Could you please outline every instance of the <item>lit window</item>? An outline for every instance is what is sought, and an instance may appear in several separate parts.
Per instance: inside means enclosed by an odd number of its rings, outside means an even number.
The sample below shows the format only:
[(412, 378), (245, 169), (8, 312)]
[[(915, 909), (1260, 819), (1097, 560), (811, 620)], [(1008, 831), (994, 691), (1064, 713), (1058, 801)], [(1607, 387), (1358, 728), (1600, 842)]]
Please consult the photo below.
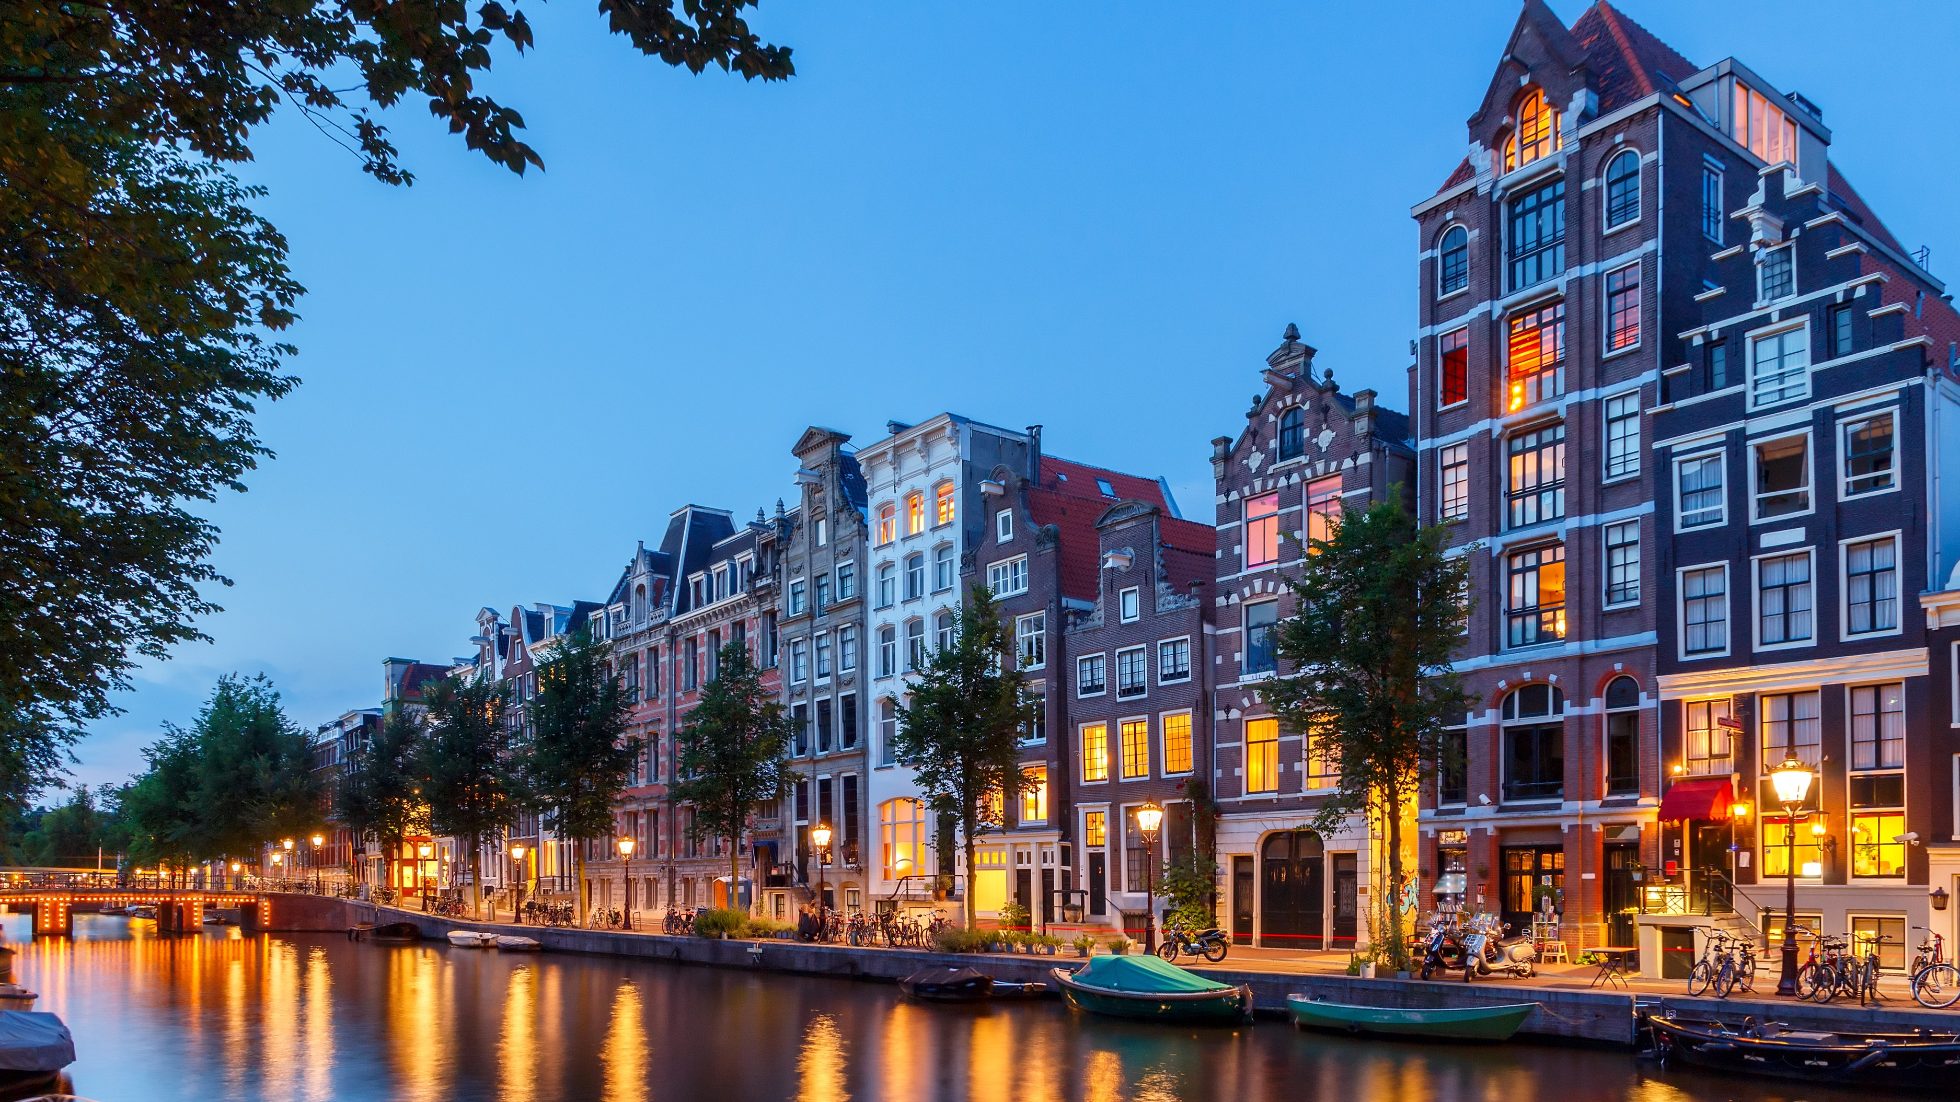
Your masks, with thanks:
[(925, 860), (928, 839), (924, 803), (916, 799), (900, 798), (879, 804), (882, 872), (885, 879), (890, 880), (926, 873)]
[(1630, 520), (1607, 525), (1604, 532), (1606, 579), (1605, 603), (1609, 605), (1631, 604), (1640, 601), (1640, 557), (1639, 520)]
[(1124, 623), (1134, 622), (1140, 618), (1140, 589), (1136, 587), (1122, 589), (1119, 594), (1119, 613), (1120, 621)]
[(1106, 691), (1106, 657), (1101, 654), (1078, 657), (1077, 684), (1077, 696), (1089, 696), (1101, 694)]
[(905, 500), (906, 512), (905, 523), (907, 536), (916, 535), (924, 531), (925, 523), (923, 496), (919, 493), (915, 492), (908, 495)]
[(1681, 459), (1676, 464), (1678, 495), (1678, 530), (1722, 523), (1725, 518), (1725, 483), (1723, 457), (1718, 453)]
[(1274, 672), (1277, 667), (1276, 641), (1277, 601), (1268, 601), (1245, 604), (1245, 641), (1244, 674), (1249, 675)]
[(1278, 720), (1273, 718), (1249, 719), (1245, 722), (1246, 752), (1245, 776), (1247, 793), (1277, 793), (1279, 768), (1278, 755)]
[(1728, 621), (1726, 601), (1726, 566), (1716, 566), (1687, 570), (1682, 573), (1683, 622), (1687, 630), (1682, 644), (1686, 655), (1712, 654), (1725, 652), (1728, 648)]
[(1446, 407), (1466, 401), (1468, 396), (1468, 351), (1469, 329), (1465, 327), (1447, 332), (1438, 338), (1438, 350), (1441, 376), (1440, 405)]
[(990, 564), (988, 568), (988, 586), (995, 597), (1005, 597), (1025, 593), (1029, 587), (1027, 557), (1023, 555), (1006, 560)]
[[(1806, 764), (1815, 767), (1821, 763), (1821, 695), (1815, 691), (1766, 695), (1760, 696), (1761, 768), (1766, 775), (1787, 757), (1793, 754)], [(1813, 786), (1812, 799), (1816, 794)]]
[(1797, 127), (1795, 121), (1768, 102), (1764, 96), (1738, 80), (1733, 82), (1731, 134), (1734, 140), (1767, 163), (1795, 162), (1797, 155)]
[(1509, 207), (1509, 285), (1514, 292), (1556, 277), (1563, 271), (1565, 216), (1563, 180), (1553, 180), (1512, 200)]
[(1118, 684), (1117, 693), (1119, 698), (1128, 698), (1142, 695), (1147, 691), (1146, 647), (1135, 647), (1119, 650), (1116, 655)]
[(1440, 521), (1453, 521), (1467, 518), (1469, 510), (1468, 493), (1469, 481), (1468, 446), (1466, 442), (1445, 446), (1439, 450), (1440, 496)]
[[(1792, 839), (1792, 823), (1782, 815), (1763, 816), (1760, 830), (1762, 875), (1766, 879), (1779, 879), (1787, 877), (1790, 871), (1790, 843)], [(1813, 833), (1808, 822), (1799, 819), (1794, 826), (1794, 847), (1797, 876), (1806, 876), (1806, 869), (1822, 869), (1821, 836)]]
[(1468, 284), (1468, 232), (1462, 225), (1449, 227), (1442, 236), (1439, 249), (1438, 290), (1439, 297), (1445, 297), (1465, 289)]
[(1905, 834), (1905, 817), (1903, 811), (1876, 812), (1858, 811), (1851, 815), (1852, 875), (1856, 877), (1905, 877), (1906, 842), (1897, 840)]
[(1845, 496), (1888, 490), (1894, 488), (1894, 415), (1889, 412), (1846, 422), (1843, 427), (1843, 492)]
[(1703, 776), (1728, 774), (1734, 771), (1733, 740), (1726, 722), (1731, 716), (1731, 698), (1722, 698), (1685, 702), (1684, 771), (1690, 775)]
[(1176, 639), (1163, 641), (1158, 644), (1158, 679), (1160, 684), (1185, 681), (1190, 678), (1190, 641), (1187, 636)]
[(1149, 760), (1149, 746), (1150, 738), (1147, 720), (1124, 720), (1120, 726), (1122, 760), (1121, 775), (1125, 780), (1147, 777), (1150, 771)]
[(1903, 769), (1906, 732), (1902, 683), (1894, 682), (1880, 685), (1858, 686), (1851, 688), (1851, 769), (1856, 771)]
[(1803, 435), (1756, 443), (1752, 448), (1755, 483), (1755, 516), (1758, 521), (1808, 511), (1810, 507), (1810, 465), (1808, 459), (1808, 437)]
[(1609, 479), (1625, 478), (1640, 472), (1640, 396), (1637, 391), (1610, 397), (1604, 403), (1607, 453), (1605, 464), (1605, 476)]
[(1794, 294), (1793, 245), (1786, 245), (1762, 249), (1757, 256), (1758, 274), (1758, 300), (1764, 303), (1774, 302)]
[(1097, 723), (1083, 726), (1081, 730), (1082, 758), (1082, 777), (1085, 782), (1100, 782), (1108, 779), (1108, 745), (1106, 724)]
[(1018, 617), (1016, 623), (1017, 654), (1024, 669), (1039, 669), (1045, 667), (1045, 612)]
[(1245, 499), (1244, 511), (1246, 567), (1251, 568), (1272, 564), (1278, 560), (1278, 493), (1269, 493)]
[(1608, 164), (1605, 179), (1605, 223), (1608, 230), (1621, 227), (1637, 220), (1640, 214), (1640, 157), (1637, 151), (1629, 149), (1616, 154)]
[(1106, 845), (1106, 812), (1098, 811), (1086, 811), (1084, 819), (1084, 845), (1090, 847), (1101, 847)]
[(1342, 476), (1335, 475), (1309, 483), (1306, 490), (1307, 535), (1310, 546), (1312, 541), (1326, 541), (1332, 539), (1342, 514)]
[(1300, 458), (1304, 452), (1304, 412), (1296, 406), (1288, 409), (1281, 415), (1277, 443), (1279, 461)]
[(1509, 528), (1520, 528), (1564, 517), (1565, 491), (1565, 425), (1561, 422), (1514, 434), (1507, 441), (1507, 495)]
[(1607, 321), (1606, 351), (1615, 352), (1635, 347), (1641, 342), (1641, 301), (1640, 268), (1637, 262), (1606, 273), (1605, 280)]
[(951, 524), (955, 518), (954, 486), (950, 483), (943, 483), (936, 488), (935, 497), (935, 524), (941, 526)]
[(1562, 144), (1558, 111), (1548, 103), (1542, 89), (1532, 88), (1519, 98), (1514, 109), (1516, 125), (1505, 141), (1505, 167), (1507, 171), (1528, 165), (1560, 149)]
[(1813, 633), (1813, 595), (1810, 553), (1802, 552), (1763, 558), (1757, 561), (1758, 584), (1757, 603), (1760, 644), (1767, 646), (1809, 641)]
[(1164, 746), (1164, 773), (1169, 774), (1180, 774), (1192, 772), (1193, 763), (1192, 716), (1188, 711), (1166, 715), (1162, 719)]
[(1899, 627), (1899, 582), (1897, 562), (1897, 542), (1893, 536), (1845, 544), (1846, 635), (1856, 635), (1893, 631)]
[(1563, 393), (1562, 376), (1564, 341), (1564, 303), (1559, 302), (1512, 317), (1509, 323), (1506, 411), (1513, 412), (1540, 401), (1557, 397)]
[(880, 505), (878, 509), (875, 538), (876, 545), (883, 546), (892, 543), (896, 537), (896, 508), (892, 503), (887, 502)]
[(1340, 772), (1338, 759), (1331, 744), (1328, 722), (1316, 721), (1308, 725), (1305, 742), (1306, 788), (1310, 791), (1330, 790), (1338, 786)]
[(1046, 822), (1048, 815), (1048, 789), (1047, 770), (1045, 765), (1036, 765), (1023, 768), (1021, 779), (1021, 805), (1019, 818), (1023, 822)]
[(1507, 646), (1520, 647), (1563, 640), (1566, 628), (1564, 544), (1552, 544), (1510, 554), (1507, 561)]

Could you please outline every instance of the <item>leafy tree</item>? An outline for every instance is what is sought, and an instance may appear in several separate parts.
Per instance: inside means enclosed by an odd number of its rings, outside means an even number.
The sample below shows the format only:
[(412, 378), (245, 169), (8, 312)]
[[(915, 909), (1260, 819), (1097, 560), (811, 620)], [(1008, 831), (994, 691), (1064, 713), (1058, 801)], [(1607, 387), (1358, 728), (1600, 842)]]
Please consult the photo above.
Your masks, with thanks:
[(695, 809), (690, 829), (696, 840), (715, 836), (727, 839), (730, 873), (728, 905), (734, 907), (740, 878), (740, 839), (758, 805), (784, 798), (791, 780), (786, 758), (794, 726), (774, 691), (766, 688), (743, 643), (729, 643), (717, 655), (717, 671), (676, 736), (680, 779), (668, 789), (673, 799)]
[[(62, 786), (66, 765), (73, 760), (69, 748), (79, 735), (73, 726), (55, 718), (42, 708), (0, 704), (0, 824), (0, 844), (17, 846), (25, 835), (18, 821), (27, 814), (36, 796), (49, 788)], [(5, 628), (0, 628), (0, 637), (4, 637)]]
[(996, 808), (1018, 798), (1022, 779), (1020, 739), (1035, 710), (1014, 654), (1012, 637), (1002, 624), (990, 591), (976, 586), (966, 606), (956, 614), (954, 644), (933, 655), (913, 685), (910, 705), (898, 708), (897, 757), (914, 770), (918, 786), (936, 812), (952, 819), (960, 835), (969, 881), (963, 897), (967, 926), (975, 923), (975, 901), (971, 882), (977, 838), (1000, 824)]
[(267, 839), (302, 835), (318, 827), (325, 815), (321, 777), (313, 769), (310, 737), (287, 719), (271, 682), (261, 675), (250, 678), (224, 676), (191, 727), (195, 758), (195, 830), (190, 856), (196, 859), (215, 859), (252, 852)]
[[(525, 798), (540, 809), (546, 826), (575, 843), (575, 878), (580, 885), (585, 884), (585, 850), (592, 841), (610, 837), (615, 829), (614, 807), (642, 747), (641, 741), (626, 735), (626, 720), (630, 705), (619, 682), (610, 669), (610, 648), (581, 629), (560, 640), (538, 672), (536, 696), (528, 703), (531, 738), (518, 754)], [(582, 924), (589, 901), (582, 889), (578, 894), (579, 917)]]
[[(413, 180), (372, 111), (415, 100), (492, 162), (518, 172), (543, 162), (519, 136), (522, 117), (478, 88), (499, 39), (519, 54), (533, 44), (525, 13), (496, 0), (476, 6), (437, 0), (285, 0), (275, 3), (184, 0), (170, 3), (19, 3), (0, 5), (0, 717), (0, 758), (31, 766), (22, 777), (31, 791), (59, 777), (59, 752), (84, 723), (115, 711), (109, 701), (142, 658), (165, 659), (176, 644), (202, 638), (193, 622), (216, 609), (207, 594), (224, 580), (208, 561), (219, 531), (195, 512), (269, 457), (251, 425), (257, 406), (284, 396), (296, 382), (283, 369), (294, 349), (279, 340), (302, 290), (287, 269), (285, 239), (251, 209), (261, 191), (239, 185), (224, 166), (252, 160), (255, 131), (283, 104), (352, 152), (375, 179), (403, 185)], [(789, 49), (764, 43), (746, 24), (747, 0), (601, 0), (609, 28), (643, 53), (698, 73), (712, 64), (752, 79), (781, 80), (793, 74)]]
[(182, 869), (200, 848), (198, 837), (201, 826), (195, 794), (198, 768), (196, 743), (190, 732), (170, 725), (162, 739), (143, 749), (148, 768), (122, 791), (120, 805), (128, 834), (127, 857), (136, 864), (168, 863)]
[(86, 786), (76, 787), (67, 803), (46, 811), (26, 839), (25, 848), (28, 862), (41, 866), (80, 867), (92, 866), (105, 856), (112, 864), (117, 854), (112, 817), (103, 797), (114, 795), (107, 791), (100, 795)]
[(428, 832), (428, 812), (421, 795), (420, 752), (423, 729), (415, 714), (399, 708), (388, 715), (368, 744), (347, 760), (335, 792), (335, 816), (349, 828), (359, 844), (371, 834), (392, 865), (407, 837)]
[(419, 773), (423, 777), (422, 794), (430, 810), (431, 830), (463, 839), (467, 843), (472, 883), (480, 887), (480, 850), (485, 839), (496, 836), (514, 824), (519, 809), (511, 762), (512, 738), (506, 722), (509, 699), (503, 684), (486, 679), (467, 682), (451, 677), (425, 687), (427, 734), (421, 742)]
[(1202, 930), (1216, 925), (1215, 890), (1218, 866), (1214, 859), (1195, 851), (1183, 859), (1164, 865), (1159, 889), (1169, 903), (1166, 924), (1181, 924), (1196, 930)]
[(1405, 847), (1414, 845), (1414, 812), (1421, 783), (1433, 775), (1445, 727), (1460, 717), (1464, 701), (1452, 661), (1469, 616), (1467, 559), (1449, 555), (1445, 530), (1419, 527), (1395, 493), (1365, 510), (1348, 510), (1327, 538), (1310, 541), (1311, 566), (1289, 582), (1298, 610), (1277, 627), (1278, 652), (1296, 672), (1269, 683), (1263, 693), (1289, 728), (1308, 733), (1311, 750), (1339, 772), (1336, 783), (1312, 821), (1316, 830), (1332, 833), (1350, 814), (1365, 813), (1386, 860), (1375, 861), (1375, 952), (1384, 964), (1407, 968), (1406, 923), (1395, 907), (1405, 883)]

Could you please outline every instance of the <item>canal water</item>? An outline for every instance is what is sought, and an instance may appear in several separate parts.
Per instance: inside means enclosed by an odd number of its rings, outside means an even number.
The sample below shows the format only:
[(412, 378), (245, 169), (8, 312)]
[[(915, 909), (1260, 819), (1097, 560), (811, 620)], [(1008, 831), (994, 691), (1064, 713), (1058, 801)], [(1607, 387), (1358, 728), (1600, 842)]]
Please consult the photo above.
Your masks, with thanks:
[(438, 945), (378, 946), (331, 936), (244, 936), (235, 928), (161, 939), (150, 921), (77, 915), (74, 938), (29, 941), (24, 918), (5, 919), (17, 980), (42, 994), (36, 1009), (58, 1012), (73, 1029), (79, 1056), (65, 1088), (100, 1102), (365, 1102), (369, 1100), (683, 1102), (930, 1100), (1112, 1102), (1347, 1102), (1666, 1102), (1689, 1099), (1848, 1102), (1851, 1093), (1661, 1071), (1626, 1053), (1520, 1044), (1492, 1047), (1367, 1042), (1297, 1032), (1275, 1019), (1236, 1029), (1183, 1029), (1081, 1017), (1053, 1000), (980, 1009), (912, 1005), (890, 985), (763, 974), (566, 954), (508, 954)]

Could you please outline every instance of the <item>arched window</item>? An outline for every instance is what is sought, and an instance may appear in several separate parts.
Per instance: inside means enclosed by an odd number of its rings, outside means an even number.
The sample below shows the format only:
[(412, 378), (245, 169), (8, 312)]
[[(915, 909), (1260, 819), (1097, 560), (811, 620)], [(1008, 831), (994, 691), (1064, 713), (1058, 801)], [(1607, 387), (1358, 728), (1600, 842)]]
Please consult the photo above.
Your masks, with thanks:
[(934, 648), (936, 652), (943, 653), (951, 650), (955, 641), (954, 617), (950, 611), (942, 610), (935, 615), (935, 633)]
[(1542, 89), (1534, 87), (1528, 90), (1517, 102), (1513, 112), (1516, 122), (1505, 144), (1505, 167), (1507, 171), (1526, 166), (1562, 148), (1559, 112), (1548, 103)]
[(935, 488), (934, 526), (950, 525), (955, 519), (955, 490), (952, 482), (943, 482)]
[(896, 537), (896, 505), (891, 502), (884, 502), (878, 507), (875, 537), (875, 545), (882, 546), (892, 543)]
[(1632, 677), (1620, 676), (1608, 685), (1604, 698), (1605, 712), (1605, 789), (1607, 795), (1637, 795), (1639, 791), (1639, 688)]
[(1545, 683), (1521, 686), (1506, 697), (1502, 711), (1502, 798), (1505, 802), (1559, 799), (1563, 797), (1564, 702), (1561, 690)]
[(910, 601), (921, 597), (925, 594), (926, 580), (925, 557), (923, 553), (916, 552), (907, 556), (904, 561), (904, 599)]
[(925, 527), (924, 499), (922, 493), (914, 492), (907, 495), (905, 501), (905, 534), (909, 536), (916, 535), (923, 531)]
[(1296, 406), (1286, 410), (1280, 417), (1278, 440), (1278, 458), (1282, 461), (1298, 458), (1304, 453), (1304, 412), (1300, 407)]
[(1450, 295), (1466, 289), (1468, 281), (1468, 230), (1460, 225), (1453, 225), (1444, 232), (1439, 244), (1438, 293), (1439, 297)]
[(1610, 230), (1632, 223), (1640, 217), (1640, 155), (1636, 150), (1626, 149), (1617, 154), (1609, 161), (1605, 177), (1605, 227)]

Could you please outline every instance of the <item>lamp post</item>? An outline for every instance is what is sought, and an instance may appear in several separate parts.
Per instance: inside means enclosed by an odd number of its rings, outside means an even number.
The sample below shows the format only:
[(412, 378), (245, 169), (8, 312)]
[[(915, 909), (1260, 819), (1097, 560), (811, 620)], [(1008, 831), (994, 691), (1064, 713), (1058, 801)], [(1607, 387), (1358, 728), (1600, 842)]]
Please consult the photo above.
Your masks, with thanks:
[(296, 860), (294, 856), (295, 840), (288, 836), (280, 842), (284, 852), (285, 876), (291, 877), (296, 875)]
[(1781, 953), (1781, 966), (1777, 992), (1781, 996), (1797, 995), (1798, 951), (1794, 927), (1796, 865), (1795, 860), (1795, 843), (1797, 816), (1814, 780), (1814, 771), (1791, 752), (1770, 775), (1776, 796), (1786, 809), (1786, 902)]
[(825, 822), (820, 822), (810, 830), (811, 841), (817, 852), (819, 877), (817, 896), (820, 921), (825, 917), (827, 909), (825, 894), (825, 869), (829, 862), (829, 847), (832, 837), (832, 830)]
[(1156, 950), (1154, 894), (1154, 847), (1164, 816), (1163, 808), (1154, 801), (1145, 804), (1136, 811), (1137, 826), (1145, 841), (1146, 905), (1146, 922), (1144, 934), (1145, 952), (1153, 955)]
[(617, 847), (624, 861), (624, 870), (625, 902), (624, 913), (626, 929), (632, 929), (632, 916), (633, 888), (630, 869), (630, 859), (636, 844), (632, 837), (620, 837), (617, 841)]
[(516, 865), (515, 884), (513, 907), (517, 923), (522, 925), (522, 898), (525, 888), (525, 872), (524, 859), (527, 848), (521, 843), (515, 843), (510, 846), (510, 855)]
[(323, 834), (316, 832), (309, 838), (313, 848), (312, 859), (315, 871), (315, 888), (316, 894), (323, 894), (323, 886), (321, 868), (321, 848), (325, 840)]
[(274, 890), (277, 890), (277, 885), (281, 876), (281, 867), (283, 856), (282, 852), (274, 851), (270, 857), (273, 872)]
[(238, 887), (238, 875), (241, 869), (241, 863), (237, 861), (230, 862), (231, 882), (229, 887), (235, 891)]
[(422, 843), (418, 845), (417, 882), (418, 892), (424, 912), (427, 913), (429, 906), (427, 883), (427, 863), (433, 851), (430, 843)]

